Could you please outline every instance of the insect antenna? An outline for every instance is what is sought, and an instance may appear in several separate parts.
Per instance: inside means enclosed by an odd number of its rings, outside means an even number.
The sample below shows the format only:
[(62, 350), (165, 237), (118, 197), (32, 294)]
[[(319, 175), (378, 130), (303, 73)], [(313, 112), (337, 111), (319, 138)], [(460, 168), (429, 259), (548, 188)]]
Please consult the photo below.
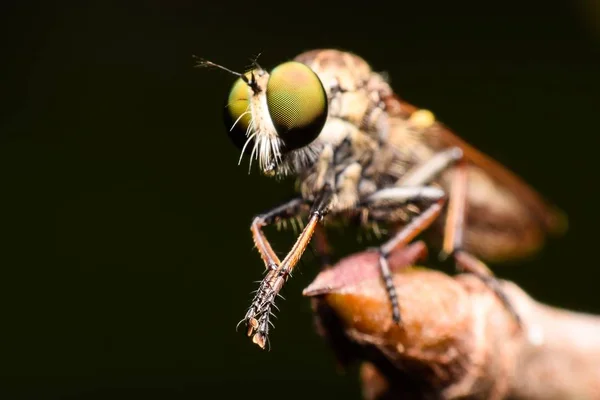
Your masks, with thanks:
[(248, 85), (252, 88), (257, 88), (257, 84), (253, 75), (250, 79), (244, 74), (234, 71), (226, 67), (208, 60), (193, 55), (192, 57), (197, 61), (195, 67), (200, 68), (212, 67), (220, 69), (236, 76), (240, 78)]
[(258, 59), (262, 54), (262, 52), (259, 52), (258, 54), (251, 58), (250, 59), (251, 63), (251, 67), (254, 67), (258, 69), (262, 69), (262, 68), (258, 63), (257, 61)]
[(192, 57), (196, 60), (196, 65), (194, 66), (199, 68), (208, 67), (214, 67), (225, 71), (236, 76), (241, 77), (242, 77), (242, 74), (232, 70), (226, 67), (221, 65), (197, 56), (193, 55)]

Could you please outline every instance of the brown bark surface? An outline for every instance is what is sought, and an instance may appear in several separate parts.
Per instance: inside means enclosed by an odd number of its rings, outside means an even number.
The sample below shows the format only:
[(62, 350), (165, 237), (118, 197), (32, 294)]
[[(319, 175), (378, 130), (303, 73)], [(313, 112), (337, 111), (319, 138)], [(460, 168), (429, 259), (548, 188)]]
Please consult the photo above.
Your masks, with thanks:
[(522, 331), (494, 294), (477, 279), (469, 275), (449, 276), (437, 271), (405, 266), (421, 249), (414, 246), (398, 252), (391, 261), (398, 271), (393, 274), (401, 308), (402, 324), (398, 325), (391, 320), (391, 306), (379, 275), (376, 252), (365, 252), (347, 257), (331, 268), (322, 272), (303, 293), (312, 297), (320, 333), (329, 341), (341, 364), (360, 361), (364, 398), (369, 399), (448, 399), (459, 398), (482, 399), (600, 399), (600, 317), (549, 307), (534, 300), (514, 283), (502, 282), (504, 289), (523, 321)]

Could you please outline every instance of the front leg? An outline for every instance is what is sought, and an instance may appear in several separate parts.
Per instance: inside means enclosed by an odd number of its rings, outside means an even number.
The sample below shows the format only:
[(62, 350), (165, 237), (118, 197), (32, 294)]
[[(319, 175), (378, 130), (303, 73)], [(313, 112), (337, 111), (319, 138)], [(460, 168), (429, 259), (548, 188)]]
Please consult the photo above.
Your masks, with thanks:
[[(257, 215), (253, 220), (251, 227), (251, 231), (254, 243), (265, 265), (267, 271), (274, 271), (279, 267), (281, 263), (271, 246), (262, 229), (264, 227), (272, 224), (283, 218), (289, 218), (297, 216), (302, 206), (306, 204), (302, 198), (294, 198), (264, 213)], [(248, 310), (244, 318), (238, 325), (244, 322), (250, 327), (256, 325), (255, 317), (257, 312), (256, 308), (252, 305)], [(264, 291), (265, 280), (256, 292), (252, 304), (258, 304), (262, 301), (261, 297)]]
[[(269, 271), (262, 281), (251, 305), (244, 319), (248, 328), (247, 333), (258, 346), (264, 349), (266, 343), (271, 322), (272, 308), (276, 308), (274, 302), (280, 291), (305, 251), (318, 225), (329, 211), (333, 193), (329, 185), (325, 185), (322, 192), (318, 195), (312, 207), (308, 221), (294, 245), (282, 262), (277, 259), (262, 232), (255, 241), (262, 244), (266, 261)], [(272, 261), (278, 264), (267, 264)]]
[[(271, 309), (276, 307), (274, 303), (276, 297), (298, 262), (309, 244), (318, 225), (329, 211), (335, 191), (333, 160), (334, 153), (331, 146), (325, 146), (320, 154), (313, 174), (315, 178), (311, 183), (311, 188), (304, 187), (302, 200), (297, 199), (270, 212), (255, 218), (251, 228), (254, 241), (268, 270), (258, 289), (251, 305), (242, 321), (246, 323), (248, 336), (252, 336), (253, 342), (264, 349), (268, 336), (270, 321)], [(308, 221), (294, 245), (283, 261), (280, 261), (272, 249), (261, 228), (274, 220), (276, 215), (296, 216), (301, 205), (312, 203)]]
[(255, 217), (251, 225), (251, 231), (255, 245), (257, 248), (265, 264), (266, 268), (272, 270), (277, 268), (280, 264), (280, 260), (274, 252), (262, 230), (262, 228), (275, 222), (279, 219), (295, 217), (299, 212), (301, 207), (307, 203), (301, 198), (295, 198), (281, 205)]

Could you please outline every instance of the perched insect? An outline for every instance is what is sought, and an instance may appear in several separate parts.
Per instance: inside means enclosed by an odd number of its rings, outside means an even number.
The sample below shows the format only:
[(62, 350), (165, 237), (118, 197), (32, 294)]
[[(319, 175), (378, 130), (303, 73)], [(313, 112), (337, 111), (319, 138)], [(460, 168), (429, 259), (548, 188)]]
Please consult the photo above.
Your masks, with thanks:
[[(383, 76), (373, 71), (364, 59), (351, 53), (327, 49), (306, 52), (268, 72), (254, 62), (252, 69), (241, 74), (208, 61), (201, 61), (199, 65), (218, 67), (239, 77), (230, 92), (224, 112), (230, 139), (252, 160), (257, 159), (260, 170), (266, 175), (277, 177), (292, 175), (298, 179), (298, 197), (255, 217), (251, 225), (251, 232), (256, 246), (268, 270), (243, 320), (254, 343), (264, 348), (267, 341), (275, 299), (309, 244), (314, 233), (318, 233), (317, 252), (326, 257), (326, 238), (320, 226), (325, 219), (355, 222), (366, 228), (386, 224), (393, 233), (378, 249), (381, 274), (390, 298), (390, 308), (394, 321), (401, 323), (400, 309), (387, 260), (393, 250), (407, 245), (420, 234), (428, 235), (428, 245), (441, 248), (443, 257), (452, 257), (458, 270), (475, 274), (495, 292), (518, 321), (518, 317), (500, 289), (492, 273), (482, 260), (493, 262), (523, 258), (537, 251), (549, 235), (558, 235), (566, 230), (566, 217), (515, 175), (456, 136), (434, 118), (431, 112), (408, 104), (395, 95)], [(307, 222), (288, 255), (282, 260), (275, 254), (262, 230), (264, 226), (300, 216), (307, 217)]]

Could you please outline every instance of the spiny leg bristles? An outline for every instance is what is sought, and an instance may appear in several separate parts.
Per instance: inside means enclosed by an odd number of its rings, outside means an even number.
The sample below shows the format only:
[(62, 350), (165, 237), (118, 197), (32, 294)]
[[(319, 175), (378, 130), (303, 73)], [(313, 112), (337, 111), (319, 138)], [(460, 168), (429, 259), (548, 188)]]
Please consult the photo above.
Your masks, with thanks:
[(248, 310), (244, 318), (238, 325), (245, 323), (247, 327), (247, 335), (252, 337), (253, 342), (263, 349), (267, 346), (268, 340), (269, 330), (274, 328), (273, 322), (269, 319), (272, 317), (277, 318), (273, 310), (280, 311), (275, 302), (276, 297), (284, 298), (270, 286), (269, 279), (265, 279), (261, 283), (253, 299), (252, 304)]

